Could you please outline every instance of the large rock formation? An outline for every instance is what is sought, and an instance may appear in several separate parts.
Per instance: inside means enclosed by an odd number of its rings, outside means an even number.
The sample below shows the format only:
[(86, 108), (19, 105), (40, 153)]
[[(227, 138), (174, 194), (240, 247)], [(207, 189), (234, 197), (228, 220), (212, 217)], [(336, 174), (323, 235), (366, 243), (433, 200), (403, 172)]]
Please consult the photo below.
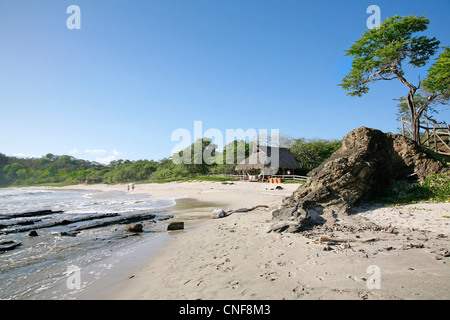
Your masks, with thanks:
[(281, 208), (272, 212), (274, 224), (271, 230), (281, 232), (285, 231), (294, 232), (300, 231), (314, 222), (323, 222), (334, 217), (338, 214), (348, 213), (351, 208), (370, 197), (375, 190), (387, 187), (392, 179), (410, 179), (423, 180), (428, 174), (448, 171), (442, 163), (432, 158), (426, 153), (413, 141), (398, 134), (383, 133), (379, 130), (361, 127), (350, 132), (344, 137), (342, 148), (337, 151), (326, 161), (310, 172), (308, 182), (300, 187), (290, 196), (284, 199)]

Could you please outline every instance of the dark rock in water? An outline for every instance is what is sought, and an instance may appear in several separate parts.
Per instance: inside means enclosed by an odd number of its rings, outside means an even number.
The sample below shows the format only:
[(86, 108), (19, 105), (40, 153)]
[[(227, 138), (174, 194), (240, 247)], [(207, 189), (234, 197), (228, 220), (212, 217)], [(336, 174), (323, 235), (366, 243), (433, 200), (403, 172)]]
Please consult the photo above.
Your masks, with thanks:
[(11, 219), (27, 217), (44, 216), (46, 215), (59, 214), (63, 213), (64, 211), (43, 210), (42, 210), (38, 211), (28, 212), (23, 213), (13, 214), (4, 215), (0, 215), (0, 219)]
[(21, 221), (17, 222), (17, 225), (25, 226), (28, 225), (34, 225), (35, 222), (38, 222), (42, 220), (27, 220), (25, 221)]
[(80, 231), (70, 231), (66, 232), (61, 232), (60, 234), (61, 236), (65, 236), (76, 237), (79, 232)]
[(317, 220), (325, 221), (331, 219), (340, 214), (347, 214), (351, 208), (368, 199), (377, 190), (386, 188), (392, 179), (414, 179), (423, 181), (426, 176), (433, 173), (442, 173), (450, 171), (442, 163), (434, 159), (426, 153), (413, 141), (398, 134), (384, 133), (378, 130), (361, 127), (347, 134), (343, 140), (343, 146), (317, 168), (310, 172), (308, 182), (300, 187), (290, 196), (284, 199), (281, 208), (272, 212), (274, 225), (271, 230), (280, 232), (287, 231), (294, 232), (301, 231)]
[(58, 225), (62, 225), (63, 226), (73, 223), (72, 221), (65, 219), (58, 223)]
[(129, 228), (125, 229), (130, 232), (143, 232), (143, 225), (140, 223), (127, 227)]
[(21, 244), (20, 242), (10, 241), (3, 241), (5, 242), (0, 242), (0, 253), (4, 253), (4, 252), (12, 250), (20, 246)]
[[(11, 233), (24, 232), (37, 229), (54, 227), (59, 226), (65, 226), (70, 224), (79, 222), (95, 220), (103, 219), (107, 219), (114, 218), (120, 215), (117, 213), (108, 213), (104, 214), (96, 214), (89, 216), (84, 216), (78, 217), (71, 219), (65, 219), (61, 221), (52, 221), (34, 225), (32, 226), (26, 226), (9, 229), (0, 231), (0, 234), (7, 234)], [(128, 219), (124, 218), (122, 219), (126, 221)]]
[(38, 235), (37, 231), (35, 230), (33, 230), (29, 232), (28, 236), (33, 237), (37, 237)]
[(170, 231), (176, 230), (180, 230), (184, 229), (184, 222), (172, 222), (168, 225), (167, 230)]

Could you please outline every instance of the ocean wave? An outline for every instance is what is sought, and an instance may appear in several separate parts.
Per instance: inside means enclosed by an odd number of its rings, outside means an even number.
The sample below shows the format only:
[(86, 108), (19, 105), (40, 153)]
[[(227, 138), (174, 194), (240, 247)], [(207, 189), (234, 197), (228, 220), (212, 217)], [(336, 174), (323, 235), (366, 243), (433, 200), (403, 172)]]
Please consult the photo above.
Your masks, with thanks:
[(13, 198), (21, 197), (32, 196), (39, 195), (52, 194), (56, 191), (44, 190), (33, 190), (13, 189), (8, 189), (6, 190), (0, 190), (0, 199), (3, 198), (8, 198), (15, 197)]
[[(62, 231), (72, 230), (72, 226), (59, 225), (52, 227), (38, 229), (38, 237), (29, 237), (28, 232), (4, 234), (4, 239), (23, 243), (16, 249), (3, 254), (0, 263), (0, 286), (2, 290), (0, 294), (0, 299), (14, 298), (19, 299), (50, 297), (62, 297), (68, 295), (65, 284), (66, 278), (61, 272), (67, 269), (67, 265), (73, 264), (78, 266), (84, 270), (97, 261), (102, 261), (100, 266), (90, 269), (94, 275), (93, 279), (83, 276), (83, 281), (91, 282), (96, 277), (109, 272), (110, 266), (109, 262), (103, 265), (103, 259), (110, 256), (119, 249), (130, 248), (158, 234), (150, 229), (139, 237), (129, 236), (123, 233), (124, 226), (113, 225), (99, 228), (85, 229), (74, 237), (62, 236)], [(97, 192), (86, 192), (62, 190), (55, 191), (51, 190), (9, 189), (0, 191), (0, 214), (8, 214), (37, 211), (43, 209), (65, 212), (59, 214), (39, 217), (42, 221), (37, 221), (32, 227), (42, 224), (67, 220), (76, 220), (86, 215), (117, 213), (124, 217), (142, 216), (154, 214), (157, 220), (161, 221), (169, 216), (170, 210), (166, 210), (176, 204), (176, 198), (172, 197), (155, 198), (147, 194), (137, 194), (117, 193), (104, 197), (93, 197)], [(79, 222), (74, 222), (73, 226), (81, 229), (90, 222), (80, 220)], [(27, 219), (10, 219), (11, 223), (23, 222)], [(158, 231), (165, 222), (158, 222), (154, 225)], [(35, 218), (29, 217), (30, 222)], [(111, 218), (107, 217), (104, 222)]]

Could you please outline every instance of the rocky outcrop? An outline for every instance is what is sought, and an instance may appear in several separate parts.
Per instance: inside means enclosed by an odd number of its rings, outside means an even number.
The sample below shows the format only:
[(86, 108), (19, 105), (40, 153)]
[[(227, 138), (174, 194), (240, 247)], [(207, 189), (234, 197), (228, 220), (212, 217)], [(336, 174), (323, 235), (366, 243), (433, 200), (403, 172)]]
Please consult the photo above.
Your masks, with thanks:
[(7, 251), (13, 250), (14, 249), (20, 246), (21, 246), (21, 244), (20, 242), (10, 241), (4, 241), (0, 242), (0, 254), (4, 253)]
[(389, 185), (391, 179), (409, 179), (422, 180), (429, 174), (448, 171), (441, 162), (433, 159), (426, 153), (413, 141), (398, 134), (383, 133), (379, 130), (361, 127), (347, 134), (343, 140), (343, 146), (317, 168), (310, 172), (308, 182), (300, 187), (290, 196), (284, 199), (280, 209), (273, 211), (273, 222), (272, 231), (281, 232), (285, 231), (294, 232), (300, 231), (315, 222), (324, 222), (333, 218), (339, 214), (348, 213), (351, 208), (370, 197), (374, 192)]

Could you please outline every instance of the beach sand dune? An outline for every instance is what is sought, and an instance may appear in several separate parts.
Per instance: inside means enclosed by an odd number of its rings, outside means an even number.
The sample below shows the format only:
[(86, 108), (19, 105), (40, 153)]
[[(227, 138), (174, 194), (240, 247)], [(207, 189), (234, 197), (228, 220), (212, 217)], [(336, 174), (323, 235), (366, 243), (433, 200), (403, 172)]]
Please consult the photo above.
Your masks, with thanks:
[[(147, 192), (155, 196), (177, 196), (216, 204), (217, 207), (234, 209), (266, 204), (270, 208), (260, 208), (247, 212), (238, 212), (221, 219), (208, 219), (208, 212), (202, 212), (204, 218), (182, 231), (171, 232), (171, 239), (136, 272), (108, 298), (113, 299), (309, 299), (450, 299), (450, 241), (450, 203), (425, 203), (393, 207), (359, 207), (353, 215), (338, 219), (334, 225), (323, 225), (298, 234), (268, 233), (271, 223), (271, 211), (279, 206), (283, 197), (291, 194), (299, 185), (283, 184), (283, 190), (274, 190), (275, 185), (244, 182), (227, 185), (216, 182), (193, 182), (156, 185), (138, 185), (135, 192)], [(91, 188), (105, 190), (123, 189), (124, 185), (110, 186), (95, 186)], [(322, 236), (337, 241), (317, 241)]]

